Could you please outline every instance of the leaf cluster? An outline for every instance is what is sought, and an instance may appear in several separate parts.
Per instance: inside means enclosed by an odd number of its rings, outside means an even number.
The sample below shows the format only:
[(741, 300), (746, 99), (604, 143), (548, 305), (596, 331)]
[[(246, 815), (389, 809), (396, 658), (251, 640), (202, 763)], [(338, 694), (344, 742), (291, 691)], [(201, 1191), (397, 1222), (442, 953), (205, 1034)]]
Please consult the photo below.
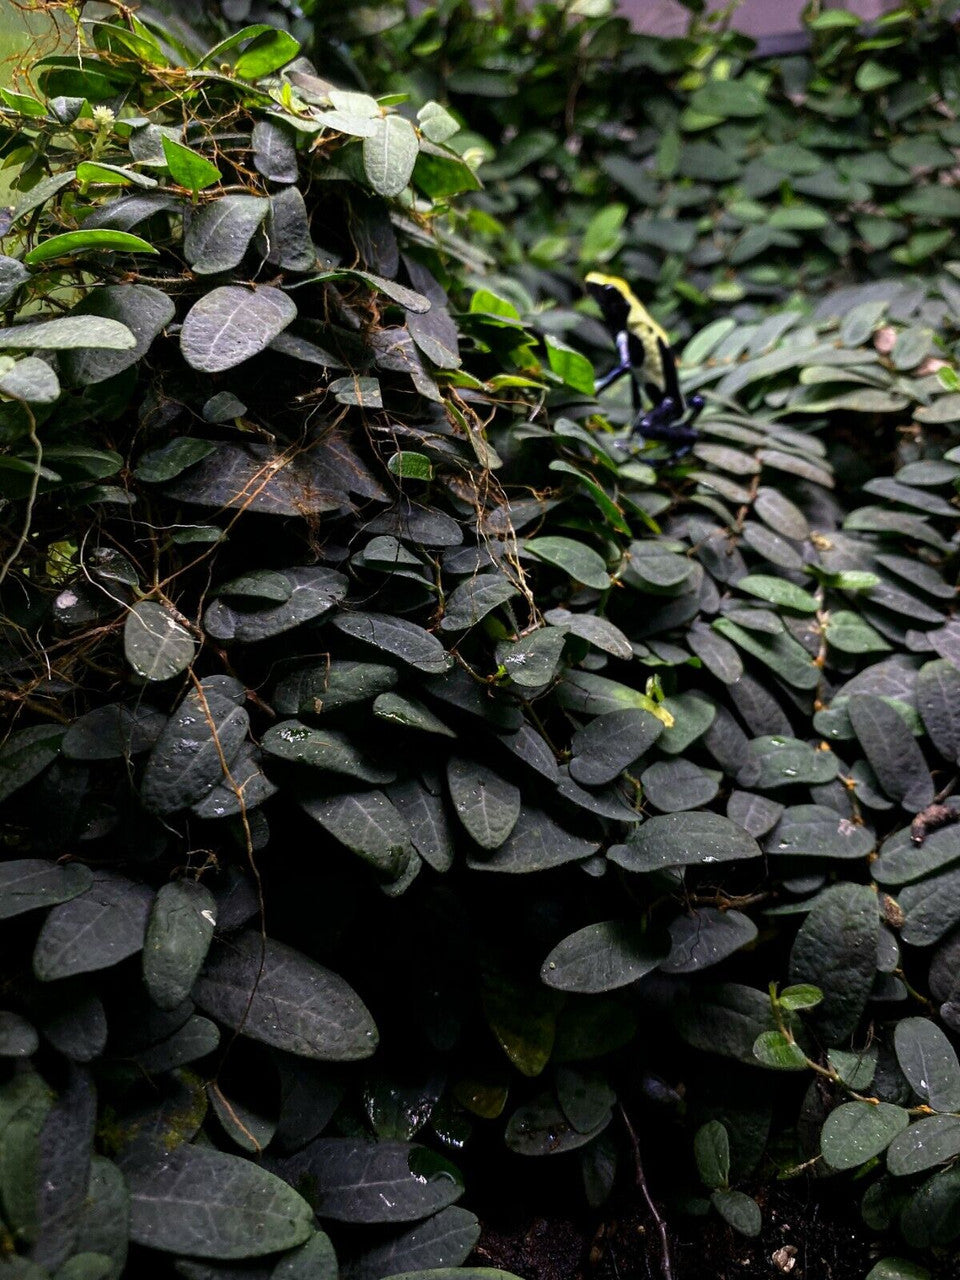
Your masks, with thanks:
[(683, 1143), (678, 1184), (748, 1235), (759, 1226), (745, 1183), (811, 1161), (823, 1172), (864, 1171), (866, 1220), (921, 1250), (947, 1248), (957, 1233), (960, 832), (949, 787), (960, 763), (960, 629), (951, 615), (957, 568), (958, 399), (949, 351), (932, 334), (958, 327), (955, 285), (895, 280), (831, 291), (811, 313), (711, 323), (682, 352), (684, 387), (708, 395), (699, 442), (684, 460), (630, 440), (618, 394), (593, 395), (604, 336), (584, 306), (528, 312), (477, 228), (474, 176), (446, 108), (336, 88), (281, 30), (255, 24), (204, 51), (186, 32), (123, 12), (94, 24), (83, 57), (48, 57), (34, 71), (35, 91), (6, 102), (0, 126), (18, 187), (0, 261), (6, 319), (0, 389), (3, 697), (12, 715), (0, 751), (3, 802), (0, 1237), (15, 1274), (110, 1277), (166, 1259), (178, 1274), (381, 1277), (461, 1268), (479, 1235), (457, 1162), (492, 1134), (517, 1156), (559, 1156), (596, 1205), (612, 1191), (621, 1150), (616, 1103)]

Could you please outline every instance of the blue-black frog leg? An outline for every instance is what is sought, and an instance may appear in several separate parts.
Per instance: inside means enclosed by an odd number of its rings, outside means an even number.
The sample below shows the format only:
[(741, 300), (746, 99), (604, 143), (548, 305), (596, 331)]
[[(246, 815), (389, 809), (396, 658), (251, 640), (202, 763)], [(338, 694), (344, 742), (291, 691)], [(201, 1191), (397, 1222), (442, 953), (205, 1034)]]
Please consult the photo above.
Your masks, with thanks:
[(616, 334), (615, 340), (619, 362), (606, 374), (596, 381), (595, 392), (599, 393), (623, 377), (629, 375), (631, 379), (632, 404), (635, 413), (640, 410), (640, 391), (633, 351), (631, 350), (630, 336), (624, 329)]

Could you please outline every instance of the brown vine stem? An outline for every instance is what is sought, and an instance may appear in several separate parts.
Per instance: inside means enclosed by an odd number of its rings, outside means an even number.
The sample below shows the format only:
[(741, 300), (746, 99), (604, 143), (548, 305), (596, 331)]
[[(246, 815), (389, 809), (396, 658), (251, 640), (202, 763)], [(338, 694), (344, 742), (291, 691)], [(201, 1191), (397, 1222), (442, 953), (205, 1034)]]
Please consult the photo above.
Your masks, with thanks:
[(674, 1280), (667, 1225), (652, 1196), (645, 1175), (637, 1134), (622, 1103), (618, 1103), (619, 1110), (630, 1140), (633, 1153), (636, 1181), (656, 1225), (660, 1240), (661, 1250), (661, 1269), (663, 1280)]

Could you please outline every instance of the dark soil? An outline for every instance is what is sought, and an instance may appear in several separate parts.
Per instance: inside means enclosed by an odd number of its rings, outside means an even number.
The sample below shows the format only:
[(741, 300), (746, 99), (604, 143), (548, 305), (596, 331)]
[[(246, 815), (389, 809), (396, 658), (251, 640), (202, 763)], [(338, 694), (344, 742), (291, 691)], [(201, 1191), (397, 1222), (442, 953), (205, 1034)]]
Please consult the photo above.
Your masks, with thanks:
[[(878, 1258), (890, 1254), (851, 1212), (850, 1203), (838, 1203), (836, 1191), (811, 1181), (769, 1186), (755, 1192), (764, 1214), (761, 1235), (752, 1241), (736, 1234), (714, 1215), (703, 1218), (680, 1217), (670, 1221), (670, 1245), (673, 1280), (826, 1280), (863, 1280)], [(488, 1218), (470, 1265), (500, 1268), (528, 1280), (665, 1280), (658, 1232), (638, 1193), (608, 1207), (605, 1215), (521, 1217), (521, 1209)], [(935, 1280), (960, 1280), (960, 1256), (954, 1255), (933, 1272)]]

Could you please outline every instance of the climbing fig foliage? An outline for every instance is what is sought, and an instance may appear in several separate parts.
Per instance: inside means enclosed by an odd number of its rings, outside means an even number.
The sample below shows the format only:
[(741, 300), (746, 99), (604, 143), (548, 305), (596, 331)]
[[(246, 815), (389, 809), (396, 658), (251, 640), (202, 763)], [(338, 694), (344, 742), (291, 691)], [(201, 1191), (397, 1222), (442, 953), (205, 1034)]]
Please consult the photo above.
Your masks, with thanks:
[(480, 1234), (459, 1166), (479, 1147), (485, 1169), (547, 1155), (600, 1206), (628, 1152), (621, 1112), (683, 1154), (654, 1174), (673, 1199), (756, 1234), (762, 1177), (808, 1165), (863, 1199), (867, 1222), (920, 1250), (948, 1247), (960, 1226), (960, 827), (948, 789), (960, 763), (960, 624), (951, 618), (957, 558), (957, 382), (932, 327), (955, 325), (954, 296), (894, 281), (828, 295), (815, 312), (715, 323), (682, 352), (685, 384), (708, 394), (700, 441), (685, 459), (629, 439), (617, 391), (593, 396), (607, 340), (588, 303), (526, 315), (504, 293), (457, 200), (478, 178), (452, 146), (458, 123), (447, 111), (340, 88), (319, 76), (286, 31), (252, 25), (210, 50), (125, 10), (86, 28), (81, 52), (42, 58), (19, 91), (1, 91), (0, 137), (15, 183), (0, 256), (0, 474), (3, 841), (0, 880), (0, 1270), (27, 1280), (145, 1273), (370, 1279), (459, 1269)]

